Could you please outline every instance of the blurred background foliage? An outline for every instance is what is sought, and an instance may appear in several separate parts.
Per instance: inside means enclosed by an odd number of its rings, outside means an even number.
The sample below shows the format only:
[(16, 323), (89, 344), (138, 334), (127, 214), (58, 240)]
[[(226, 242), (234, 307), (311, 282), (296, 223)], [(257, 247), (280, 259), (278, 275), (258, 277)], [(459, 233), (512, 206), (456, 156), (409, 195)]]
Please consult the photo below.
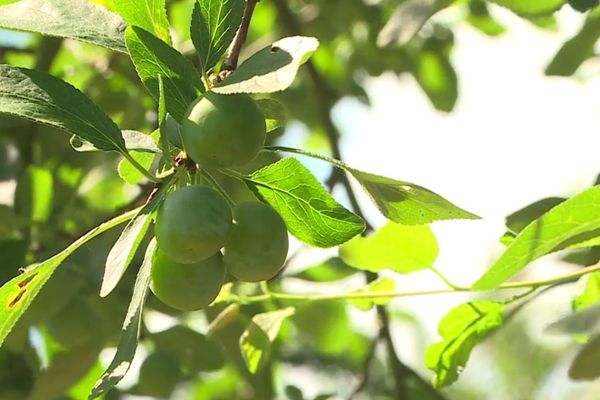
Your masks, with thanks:
[[(472, 364), (485, 366), (486, 370), (469, 372), (459, 383), (438, 393), (430, 390), (422, 363), (405, 369), (402, 381), (390, 374), (383, 346), (374, 346), (373, 327), (362, 326), (371, 319), (342, 302), (304, 304), (284, 329), (268, 365), (257, 376), (247, 373), (238, 349), (238, 339), (250, 316), (274, 306), (242, 306), (237, 312), (241, 318), (208, 336), (201, 334), (223, 308), (182, 315), (150, 297), (136, 372), (105, 398), (113, 400), (141, 395), (159, 398), (204, 399), (421, 399), (533, 399), (546, 380), (564, 366), (564, 347), (548, 346), (527, 329), (528, 312), (519, 314), (475, 355)], [(310, 133), (303, 147), (340, 156), (336, 141), (341, 132), (331, 119), (331, 110), (341, 98), (353, 97), (368, 106), (369, 98), (362, 86), (366, 78), (389, 74), (412, 76), (438, 112), (452, 112), (457, 101), (460, 78), (453, 68), (454, 27), (465, 23), (487, 36), (503, 35), (507, 28), (493, 18), (496, 6), (481, 0), (262, 0), (254, 13), (245, 56), (281, 37), (298, 34), (317, 37), (322, 44), (293, 87), (272, 97), (286, 105), (290, 121), (303, 124)], [(152, 187), (142, 182), (136, 186), (126, 184), (115, 172), (119, 159), (110, 153), (75, 153), (63, 133), (19, 119), (0, 116), (0, 276), (0, 283), (6, 282), (22, 267), (51, 256), (99, 222), (142, 203)], [(84, 399), (110, 359), (110, 350), (117, 343), (136, 271), (130, 269), (116, 291), (105, 300), (97, 297), (104, 261), (119, 232), (113, 230), (80, 249), (42, 291), (0, 350), (0, 400), (35, 399)], [(157, 126), (156, 105), (140, 82), (128, 56), (78, 42), (3, 31), (0, 35), (0, 62), (48, 71), (81, 89), (123, 128), (151, 133)], [(556, 43), (557, 53), (544, 72), (549, 75), (572, 76), (583, 62), (595, 56), (594, 47), (600, 35), (600, 7), (586, 14), (580, 29), (567, 43)], [(391, 312), (391, 327), (402, 327), (403, 334), (396, 339), (400, 360), (405, 352), (423, 354), (426, 335), (415, 308)], [(168, 1), (175, 48), (192, 56), (189, 26), (193, 0)], [(286, 279), (320, 281), (323, 288), (354, 273), (335, 259), (331, 262), (293, 271), (296, 276), (279, 278), (274, 287)], [(542, 30), (560, 29), (552, 14), (554, 7), (535, 9), (535, 4), (553, 3), (531, 0), (533, 9), (513, 7), (525, 19)], [(600, 257), (596, 248), (583, 253), (571, 254), (567, 260), (583, 265), (597, 262)], [(437, 19), (435, 14), (448, 8), (461, 17), (449, 24)], [(595, 6), (596, 2), (572, 1), (574, 7), (586, 10)], [(252, 164), (252, 170), (270, 161), (266, 155)], [(244, 189), (226, 181), (241, 196), (248, 196)], [(277, 141), (286, 131), (282, 128), (270, 140)], [(365, 380), (365, 363), (369, 358), (369, 379)], [(111, 0), (95, 0), (111, 9)], [(327, 183), (336, 184), (335, 175)]]

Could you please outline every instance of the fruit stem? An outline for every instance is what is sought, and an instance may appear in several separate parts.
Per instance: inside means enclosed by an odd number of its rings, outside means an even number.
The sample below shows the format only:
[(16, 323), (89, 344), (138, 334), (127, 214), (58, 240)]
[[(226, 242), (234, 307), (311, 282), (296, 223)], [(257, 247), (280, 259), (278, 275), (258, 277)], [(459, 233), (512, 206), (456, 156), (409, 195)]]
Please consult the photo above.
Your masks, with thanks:
[(209, 182), (216, 190), (220, 192), (229, 204), (231, 208), (234, 208), (236, 205), (235, 201), (233, 200), (227, 192), (212, 175), (205, 170), (201, 170), (201, 173)]

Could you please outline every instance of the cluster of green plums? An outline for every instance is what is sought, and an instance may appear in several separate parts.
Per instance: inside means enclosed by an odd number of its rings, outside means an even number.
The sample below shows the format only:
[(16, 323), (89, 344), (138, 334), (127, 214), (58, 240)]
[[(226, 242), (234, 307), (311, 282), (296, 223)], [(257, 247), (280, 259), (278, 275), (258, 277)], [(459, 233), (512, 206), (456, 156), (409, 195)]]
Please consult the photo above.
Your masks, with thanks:
[[(232, 209), (221, 193), (211, 187), (202, 185), (183, 186), (168, 194), (156, 215), (155, 232), (157, 247), (153, 260), (151, 289), (157, 298), (171, 307), (182, 310), (196, 310), (206, 307), (215, 299), (226, 279), (227, 273), (240, 281), (257, 282), (273, 278), (283, 267), (288, 252), (288, 237), (285, 223), (278, 213), (269, 206), (257, 201), (240, 203)], [(264, 145), (266, 130), (264, 115), (255, 102), (247, 95), (221, 95), (206, 93), (189, 107), (180, 131), (183, 146), (188, 156), (202, 168), (219, 168), (243, 165), (254, 159)]]

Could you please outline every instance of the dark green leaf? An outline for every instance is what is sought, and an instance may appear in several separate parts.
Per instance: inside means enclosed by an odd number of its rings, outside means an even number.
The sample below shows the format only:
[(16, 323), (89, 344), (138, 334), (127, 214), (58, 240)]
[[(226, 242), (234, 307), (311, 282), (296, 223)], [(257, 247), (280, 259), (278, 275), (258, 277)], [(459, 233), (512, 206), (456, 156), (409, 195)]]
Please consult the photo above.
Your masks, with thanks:
[(569, 369), (569, 378), (576, 380), (593, 380), (600, 376), (600, 335), (596, 335), (589, 340), (580, 350), (573, 361)]
[(48, 170), (34, 166), (29, 166), (25, 171), (19, 180), (15, 193), (15, 209), (19, 215), (23, 217), (28, 221), (37, 223), (46, 222), (51, 215), (54, 195), (53, 178), (52, 174)]
[(61, 252), (24, 273), (12, 279), (0, 288), (0, 346), (17, 321), (27, 309), (39, 292), (62, 262), (76, 250), (89, 241), (100, 234), (118, 225), (131, 219), (140, 210), (138, 209), (124, 214), (98, 226), (90, 231)]
[(131, 301), (123, 325), (120, 341), (113, 359), (106, 371), (98, 381), (94, 387), (89, 397), (91, 399), (97, 398), (111, 389), (124, 377), (130, 367), (136, 351), (141, 328), (142, 314), (143, 307), (147, 295), (151, 277), (151, 271), (152, 261), (156, 245), (156, 241), (152, 239), (146, 251), (144, 260), (138, 272)]
[(544, 14), (548, 14), (562, 7), (566, 2), (566, 0), (494, 0), (487, 0), (489, 1), (505, 7), (509, 9), (517, 14), (525, 16), (534, 16)]
[[(125, 142), (126, 150), (150, 153), (159, 153), (160, 150), (151, 136), (141, 132), (132, 130), (123, 130), (122, 135)], [(81, 152), (86, 152), (101, 151), (103, 150), (97, 148), (91, 143), (75, 135), (70, 138), (70, 143), (74, 150)]]
[(0, 65), (0, 113), (9, 114), (58, 128), (78, 136), (91, 143), (97, 148), (103, 150), (114, 150), (126, 154), (125, 143), (120, 130), (115, 123), (78, 89), (61, 80), (43, 72), (13, 67), (6, 65)]
[(239, 344), (245, 362), (248, 369), (251, 373), (256, 373), (262, 368), (268, 359), (271, 351), (271, 343), (274, 342), (278, 335), (283, 321), (294, 314), (294, 307), (289, 307), (284, 309), (258, 314), (253, 317), (247, 329), (241, 335)]
[(508, 229), (514, 233), (518, 234), (528, 225), (533, 221), (541, 216), (553, 208), (566, 200), (566, 198), (554, 197), (539, 200), (507, 216), (505, 223)]
[(427, 224), (438, 220), (461, 219), (479, 219), (479, 217), (458, 207), (442, 197), (431, 191), (418, 185), (352, 169), (347, 170), (359, 181), (365, 190), (369, 193), (383, 215), (395, 222), (406, 225), (412, 225)]
[(163, 41), (157, 38), (150, 33), (138, 27), (128, 27), (125, 34), (127, 46), (138, 74), (154, 98), (158, 100), (160, 95), (158, 75), (162, 76), (165, 90), (166, 109), (177, 121), (181, 122), (189, 105), (197, 96), (202, 87), (199, 77), (190, 61), (176, 50)]
[(261, 50), (242, 63), (233, 73), (213, 88), (214, 92), (223, 94), (244, 93), (269, 93), (281, 91), (287, 89), (293, 82), (300, 66), (309, 59), (316, 50), (319, 44), (316, 38), (296, 36), (282, 39)]
[(113, 0), (116, 9), (122, 17), (126, 20), (129, 25), (137, 26), (151, 33), (165, 42), (171, 44), (171, 39), (165, 5), (165, 0)]
[(477, 290), (489, 290), (493, 289), (523, 269), (531, 262), (557, 249), (566, 242), (573, 238), (596, 229), (600, 228), (600, 210), (597, 206), (600, 201), (600, 186), (595, 186), (569, 199), (555, 207), (538, 219), (529, 224), (515, 239), (496, 262), (472, 287)]
[(193, 11), (191, 26), (191, 38), (199, 56), (202, 71), (206, 74), (215, 66), (226, 51), (232, 41), (241, 22), (245, 6), (245, 0), (196, 0)]
[(585, 12), (599, 6), (600, 5), (600, 1), (598, 0), (568, 0), (568, 4), (574, 9), (581, 12)]
[(369, 237), (357, 237), (342, 245), (339, 250), (341, 258), (348, 264), (356, 268), (373, 272), (378, 272), (385, 269), (389, 269), (404, 274), (413, 272), (431, 267), (438, 256), (438, 246), (436, 238), (429, 227), (424, 225), (418, 226), (406, 226), (389, 222)]
[(489, 12), (487, 3), (482, 0), (471, 0), (469, 3), (469, 9), (470, 13), (466, 20), (474, 27), (489, 36), (497, 36), (505, 32), (506, 28), (494, 19), (492, 15)]
[(485, 338), (486, 334), (502, 325), (503, 319), (504, 304), (490, 301), (475, 301), (463, 304), (451, 310), (439, 323), (438, 330), (443, 341), (432, 345), (427, 349), (425, 358), (427, 367), (436, 373), (433, 383), (435, 387), (442, 387), (450, 385), (457, 380), (460, 373), (465, 366), (474, 347)]
[(289, 231), (299, 239), (313, 246), (320, 247), (332, 247), (343, 243), (362, 232), (366, 228), (363, 220), (337, 203), (306, 167), (294, 158), (285, 158), (254, 173), (246, 179), (246, 184), (260, 199), (274, 208), (283, 218)]
[(127, 24), (116, 14), (112, 13), (100, 6), (84, 0), (22, 0), (17, 3), (0, 7), (0, 27), (5, 28), (40, 33), (46, 35), (76, 39), (112, 49), (123, 53), (127, 52), (124, 41), (123, 32)]
[(263, 112), (265, 116), (267, 132), (271, 132), (277, 129), (286, 125), (287, 121), (287, 111), (284, 105), (278, 101), (273, 99), (265, 98), (257, 100), (257, 103)]

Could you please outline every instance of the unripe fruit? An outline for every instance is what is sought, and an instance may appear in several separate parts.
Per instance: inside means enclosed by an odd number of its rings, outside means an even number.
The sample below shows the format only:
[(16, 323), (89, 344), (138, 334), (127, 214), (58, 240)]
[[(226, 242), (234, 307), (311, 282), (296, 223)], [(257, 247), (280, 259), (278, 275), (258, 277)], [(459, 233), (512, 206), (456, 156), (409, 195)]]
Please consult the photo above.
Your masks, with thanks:
[(221, 252), (207, 259), (193, 264), (181, 264), (169, 258), (161, 249), (157, 249), (154, 256), (151, 275), (151, 290), (157, 298), (166, 304), (174, 308), (185, 311), (198, 310), (208, 306), (217, 296), (225, 279), (225, 270), (223, 266)]
[(254, 159), (264, 144), (266, 136), (266, 127), (264, 114), (253, 99), (246, 94), (222, 95), (208, 92), (190, 105), (181, 128), (181, 133), (186, 151), (192, 159), (202, 165), (226, 167), (243, 165)]
[(137, 387), (137, 391), (141, 394), (154, 397), (165, 398), (169, 397), (182, 376), (182, 373), (177, 362), (174, 358), (167, 354), (157, 352), (148, 356), (143, 362), (140, 368), (139, 378)]
[(199, 262), (215, 254), (224, 244), (232, 223), (232, 217), (230, 208), (223, 196), (211, 188), (204, 186), (187, 186), (176, 191), (168, 196), (159, 210), (156, 220), (155, 233), (158, 245), (163, 252), (176, 262), (188, 264)]
[(262, 203), (256, 202), (247, 202), (238, 205), (234, 210), (234, 217), (235, 221), (225, 246), (224, 264), (230, 274), (241, 281), (256, 282), (272, 278), (280, 271), (286, 259), (288, 248), (288, 236), (285, 224), (279, 214), (270, 207)]

